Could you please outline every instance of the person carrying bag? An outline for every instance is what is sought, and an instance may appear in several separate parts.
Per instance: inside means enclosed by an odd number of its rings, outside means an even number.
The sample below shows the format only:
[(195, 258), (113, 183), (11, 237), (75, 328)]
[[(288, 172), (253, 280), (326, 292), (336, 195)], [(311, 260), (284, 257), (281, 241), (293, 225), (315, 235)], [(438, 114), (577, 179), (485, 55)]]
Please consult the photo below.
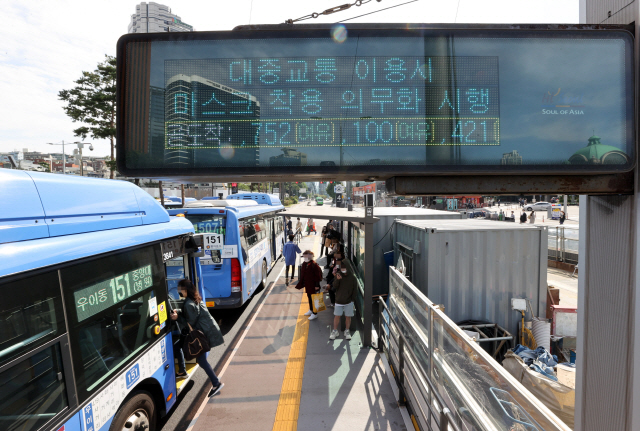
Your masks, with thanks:
[(197, 289), (189, 279), (183, 279), (178, 284), (178, 291), (181, 296), (186, 298), (182, 310), (173, 310), (170, 316), (172, 320), (179, 320), (183, 327), (183, 334), (184, 338), (182, 349), (186, 359), (195, 359), (199, 366), (205, 371), (212, 383), (213, 387), (208, 395), (210, 397), (219, 393), (224, 385), (218, 378), (207, 360), (207, 354), (211, 349), (224, 343), (222, 334), (217, 324), (209, 312)]

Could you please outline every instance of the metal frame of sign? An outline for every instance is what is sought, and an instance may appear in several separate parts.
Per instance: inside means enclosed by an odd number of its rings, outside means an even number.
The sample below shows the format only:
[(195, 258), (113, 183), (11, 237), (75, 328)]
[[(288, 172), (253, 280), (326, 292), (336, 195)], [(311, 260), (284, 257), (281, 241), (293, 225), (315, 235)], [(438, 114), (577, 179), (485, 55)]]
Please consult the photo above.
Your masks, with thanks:
[[(287, 171), (275, 172), (279, 168), (267, 167), (236, 167), (179, 169), (173, 168), (128, 168), (125, 147), (125, 118), (134, 118), (144, 112), (144, 101), (138, 101), (139, 112), (127, 112), (125, 106), (125, 84), (127, 68), (125, 57), (128, 43), (137, 42), (210, 40), (326, 37), (331, 25), (324, 24), (296, 25), (241, 25), (232, 31), (222, 32), (160, 33), (128, 34), (121, 37), (117, 45), (117, 152), (118, 171), (130, 177), (169, 178), (179, 181), (290, 181), (299, 179), (308, 181), (331, 180), (387, 180), (388, 193), (403, 195), (470, 193), (493, 194), (544, 193), (587, 194), (621, 194), (632, 193), (634, 189), (634, 172), (638, 155), (637, 150), (628, 166), (602, 165), (566, 171), (560, 167), (504, 166), (495, 167), (487, 165), (470, 166), (464, 165), (429, 166), (425, 168), (397, 165), (353, 166), (315, 166), (287, 167)], [(561, 25), (557, 24), (495, 25), (456, 24), (452, 25), (421, 24), (352, 24), (346, 26), (350, 33), (366, 36), (379, 35), (382, 30), (390, 37), (405, 35), (409, 32), (436, 30), (463, 35), (470, 34), (479, 37), (497, 32), (511, 32), (522, 36), (528, 32), (547, 32), (550, 38), (554, 34), (585, 30), (593, 32), (620, 31), (628, 32), (633, 38), (635, 27), (627, 25)], [(637, 144), (637, 129), (634, 123), (633, 135)], [(634, 118), (638, 117), (633, 99)]]

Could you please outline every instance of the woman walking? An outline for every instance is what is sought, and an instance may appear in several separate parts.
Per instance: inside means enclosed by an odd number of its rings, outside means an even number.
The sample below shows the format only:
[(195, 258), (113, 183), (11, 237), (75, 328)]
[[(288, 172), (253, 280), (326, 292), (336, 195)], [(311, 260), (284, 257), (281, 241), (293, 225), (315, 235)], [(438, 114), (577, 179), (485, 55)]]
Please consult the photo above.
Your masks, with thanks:
[(304, 288), (308, 297), (309, 305), (309, 311), (305, 313), (305, 316), (309, 316), (309, 320), (315, 320), (318, 314), (313, 311), (313, 306), (312, 295), (320, 290), (320, 281), (322, 280), (323, 276), (322, 270), (314, 260), (314, 254), (311, 250), (307, 250), (302, 254), (304, 262), (303, 263), (299, 275), (299, 280), (296, 286), (298, 290)]
[[(173, 310), (170, 317), (174, 321), (180, 319), (179, 322), (185, 327), (189, 325), (195, 330), (199, 330), (203, 332), (207, 339), (211, 348), (223, 344), (224, 340), (217, 324), (209, 312), (197, 289), (190, 280), (184, 279), (179, 282), (177, 287), (180, 295), (186, 298), (182, 310)], [(207, 360), (207, 351), (203, 351), (196, 359), (197, 364), (203, 369), (210, 379), (213, 386), (208, 395), (210, 397), (219, 393), (225, 383), (221, 383)]]

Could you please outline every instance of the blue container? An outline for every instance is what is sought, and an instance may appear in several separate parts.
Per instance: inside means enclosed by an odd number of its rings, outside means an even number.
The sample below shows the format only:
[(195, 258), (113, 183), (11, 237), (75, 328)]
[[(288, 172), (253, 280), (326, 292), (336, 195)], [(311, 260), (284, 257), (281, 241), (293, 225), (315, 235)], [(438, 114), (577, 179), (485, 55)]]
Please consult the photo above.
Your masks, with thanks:
[(394, 251), (389, 251), (384, 253), (384, 260), (387, 267), (390, 266), (394, 265)]
[(576, 358), (576, 354), (575, 350), (570, 350), (570, 363), (575, 364)]

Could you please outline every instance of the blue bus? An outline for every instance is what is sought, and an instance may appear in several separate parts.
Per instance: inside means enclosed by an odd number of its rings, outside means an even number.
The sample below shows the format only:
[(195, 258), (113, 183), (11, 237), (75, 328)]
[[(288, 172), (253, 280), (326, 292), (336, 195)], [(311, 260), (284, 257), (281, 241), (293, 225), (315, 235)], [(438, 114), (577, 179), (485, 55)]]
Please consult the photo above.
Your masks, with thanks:
[(182, 274), (191, 277), (202, 290), (198, 243), (192, 224), (183, 218), (172, 217), (147, 193), (129, 182), (0, 169), (0, 199), (5, 205), (0, 215), (0, 331), (0, 430), (97, 431), (132, 429), (154, 429), (157, 420), (171, 410), (181, 389), (198, 367), (188, 363), (189, 377), (176, 379), (171, 330), (176, 327), (168, 317), (172, 308), (182, 305), (169, 299), (165, 263), (171, 261), (174, 269), (180, 261)]
[[(205, 237), (205, 246), (208, 237), (214, 242), (201, 260), (203, 284), (208, 307), (225, 308), (236, 308), (242, 306), (251, 296), (259, 286), (266, 283), (268, 272), (281, 254), (284, 241), (284, 218), (277, 214), (285, 209), (277, 196), (263, 193), (241, 193), (228, 196), (224, 199), (210, 200), (203, 200), (186, 204), (184, 208), (167, 210), (172, 215), (184, 215), (193, 225), (196, 233), (201, 234)], [(171, 295), (178, 295), (173, 284), (170, 288)]]

